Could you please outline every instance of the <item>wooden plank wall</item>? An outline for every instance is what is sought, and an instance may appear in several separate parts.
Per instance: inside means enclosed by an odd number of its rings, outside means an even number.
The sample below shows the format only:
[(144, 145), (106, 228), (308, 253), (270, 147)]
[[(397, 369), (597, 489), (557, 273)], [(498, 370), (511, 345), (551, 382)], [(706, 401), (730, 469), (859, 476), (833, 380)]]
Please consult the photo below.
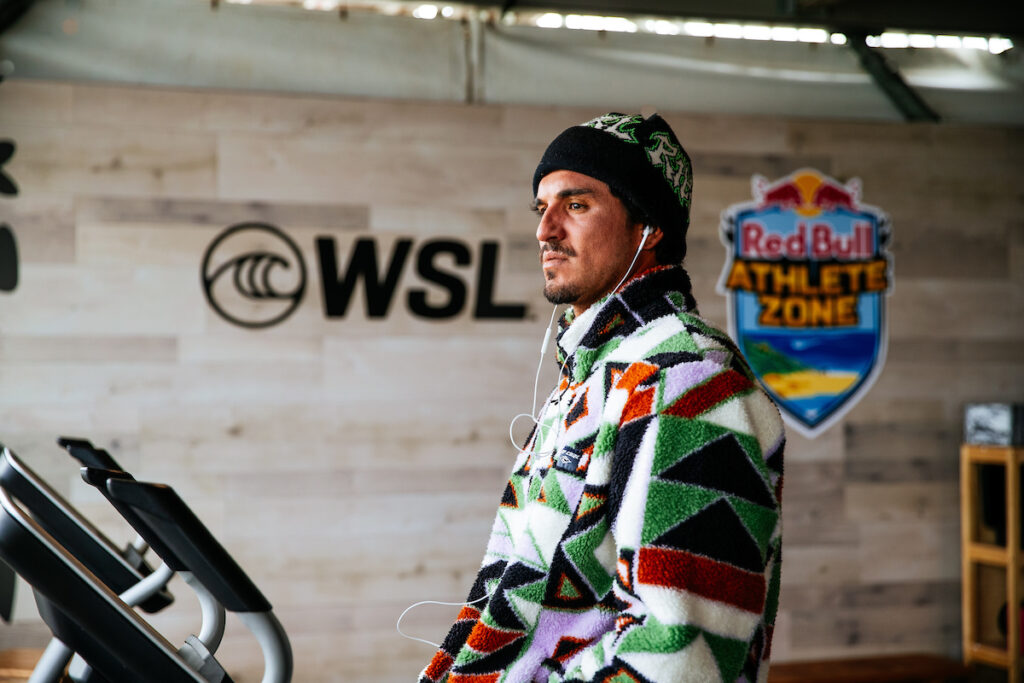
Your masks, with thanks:
[[(417, 600), (461, 600), (475, 571), (513, 453), (507, 433), (510, 417), (529, 410), (537, 351), (550, 308), (540, 296), (528, 182), (543, 146), (558, 132), (599, 112), (585, 110), (301, 98), (8, 80), (0, 86), (0, 138), (14, 139), (18, 151), (4, 169), (20, 185), (20, 196), (0, 199), (0, 221), (12, 226), (22, 255), (21, 281), (15, 292), (0, 292), (0, 438), (119, 538), (129, 537), (52, 443), (57, 434), (85, 435), (106, 446), (140, 477), (173, 483), (264, 589), (292, 637), (299, 681), (410, 681), (431, 654), (430, 647), (398, 638), (393, 625), (401, 610)], [(959, 621), (957, 456), (965, 401), (1024, 399), (1024, 193), (1021, 189), (1024, 130), (666, 114), (694, 158), (696, 181), (688, 263), (704, 315), (724, 326), (726, 302), (713, 290), (725, 257), (718, 235), (719, 213), (729, 204), (750, 199), (750, 174), (774, 178), (808, 165), (842, 180), (862, 178), (865, 202), (884, 208), (892, 217), (895, 263), (888, 362), (873, 390), (842, 422), (812, 442), (791, 431), (786, 474), (784, 591), (774, 650), (777, 660), (915, 650), (958, 655)], [(527, 321), (476, 321), (466, 312), (444, 323), (419, 320), (398, 299), (384, 320), (369, 320), (360, 302), (341, 320), (323, 316), (313, 239), (334, 236), (341, 254), (361, 235), (380, 239), (454, 237), (474, 246), (486, 238), (502, 245), (496, 300), (529, 304)], [(271, 330), (251, 331), (229, 325), (209, 309), (198, 282), (205, 247), (229, 224), (253, 220), (274, 223), (297, 240), (310, 267), (310, 290), (296, 314)], [(252, 643), (235, 623), (221, 657), (239, 681), (257, 681), (261, 668)], [(407, 631), (438, 640), (456, 608), (427, 606), (406, 618)], [(155, 621), (180, 638), (194, 625), (195, 611), (183, 585), (176, 585), (180, 605)], [(29, 619), (0, 629), (0, 647), (42, 643), (40, 626)], [(479, 255), (459, 271), (472, 284)], [(398, 292), (423, 283), (407, 271)]]

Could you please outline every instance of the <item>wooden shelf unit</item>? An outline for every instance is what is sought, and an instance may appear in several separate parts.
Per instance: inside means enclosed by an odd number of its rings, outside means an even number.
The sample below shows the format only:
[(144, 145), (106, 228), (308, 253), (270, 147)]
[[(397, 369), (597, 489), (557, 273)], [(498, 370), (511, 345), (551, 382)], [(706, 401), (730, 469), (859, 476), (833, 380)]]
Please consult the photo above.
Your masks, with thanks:
[[(1022, 683), (1021, 626), (1017, 610), (1023, 596), (1021, 576), (1024, 569), (1024, 553), (1021, 548), (1021, 466), (1024, 462), (1024, 447), (970, 445), (966, 444), (961, 447), (961, 465), (962, 603), (963, 654), (965, 663), (970, 664), (975, 662), (1006, 669), (1009, 683)], [(979, 598), (978, 572), (979, 564), (1004, 569), (1007, 609), (1005, 646), (1001, 648), (978, 641), (978, 624)], [(978, 541), (980, 498), (978, 465), (1003, 465), (1006, 476), (1006, 547)]]

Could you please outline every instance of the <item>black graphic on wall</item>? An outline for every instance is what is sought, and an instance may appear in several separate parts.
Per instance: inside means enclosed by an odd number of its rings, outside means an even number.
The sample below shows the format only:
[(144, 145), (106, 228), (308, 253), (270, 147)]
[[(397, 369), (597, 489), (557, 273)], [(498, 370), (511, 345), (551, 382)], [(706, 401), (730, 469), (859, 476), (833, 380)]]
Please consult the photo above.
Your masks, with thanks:
[(16, 196), (18, 193), (18, 187), (14, 181), (5, 171), (3, 167), (6, 162), (10, 160), (14, 153), (16, 148), (14, 142), (10, 140), (0, 140), (0, 194), (11, 196)]
[(0, 291), (12, 291), (16, 288), (18, 281), (18, 253), (14, 233), (7, 224), (0, 225)]
[(301, 303), (306, 287), (307, 274), (305, 262), (296, 244), (280, 228), (264, 223), (243, 223), (229, 227), (214, 239), (204, 254), (201, 271), (202, 286), (207, 299), (216, 312), (231, 323), (248, 328), (261, 328), (275, 325), (290, 316)]
[[(350, 244), (346, 254), (340, 253), (335, 237), (321, 236), (313, 244), (318, 259), (324, 317), (329, 319), (344, 318), (361, 295), (365, 314), (370, 319), (386, 319), (396, 298), (402, 301), (411, 315), (428, 320), (451, 320), (468, 309), (476, 320), (521, 320), (527, 317), (527, 304), (496, 301), (497, 279), (501, 245), (494, 241), (481, 241), (477, 250), (465, 242), (446, 237), (416, 243), (410, 237), (393, 240), (389, 248), (382, 246), (377, 238), (359, 237)], [(306, 266), (298, 246), (278, 227), (260, 223), (244, 223), (227, 228), (213, 240), (204, 254), (201, 270), (201, 285), (212, 308), (227, 321), (248, 328), (265, 328), (282, 322), (299, 307), (306, 289)], [(415, 275), (418, 283), (403, 290), (400, 284), (406, 271)]]
[[(345, 317), (357, 285), (361, 280), (365, 297), (365, 310), (369, 318), (385, 318), (395, 297), (399, 280), (413, 250), (413, 239), (404, 238), (396, 241), (390, 253), (378, 254), (378, 243), (372, 238), (358, 238), (353, 245), (344, 272), (339, 271), (336, 241), (331, 237), (319, 237), (316, 241), (321, 270), (324, 312), (327, 318)], [(469, 293), (467, 283), (454, 270), (441, 265), (446, 261), (459, 268), (472, 265), (472, 253), (468, 244), (452, 239), (435, 239), (423, 242), (416, 252), (414, 268), (420, 279), (429, 284), (438, 302), (430, 303), (431, 292), (422, 288), (412, 288), (406, 294), (406, 304), (410, 312), (417, 317), (439, 320), (453, 318), (465, 309)], [(473, 313), (474, 319), (496, 319), (517, 320), (526, 318), (526, 305), (521, 303), (494, 303), (499, 247), (497, 242), (485, 241), (480, 244), (480, 260), (477, 272)]]
[[(11, 292), (17, 287), (19, 276), (18, 255), (17, 246), (14, 234), (10, 226), (3, 224), (0, 228), (0, 292)], [(5, 172), (4, 165), (13, 157), (16, 147), (12, 140), (0, 140), (0, 195), (13, 197), (18, 195), (18, 187), (12, 178)], [(0, 83), (4, 78), (0, 73)]]

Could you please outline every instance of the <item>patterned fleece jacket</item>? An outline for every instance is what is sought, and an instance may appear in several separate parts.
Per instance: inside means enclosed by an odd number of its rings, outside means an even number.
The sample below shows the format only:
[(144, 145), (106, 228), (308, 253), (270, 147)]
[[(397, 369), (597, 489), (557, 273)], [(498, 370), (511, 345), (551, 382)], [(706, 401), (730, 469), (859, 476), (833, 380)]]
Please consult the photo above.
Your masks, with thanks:
[(778, 411), (759, 385), (732, 340), (697, 316), (688, 276), (681, 267), (659, 267), (643, 274), (574, 319), (571, 308), (561, 320), (558, 341), (561, 376), (531, 437), (518, 456), (497, 513), (484, 560), (465, 606), (436, 654), (419, 678), (420, 683), (574, 682), (659, 683), (765, 680), (779, 587), (781, 553), (780, 506), (784, 434)]

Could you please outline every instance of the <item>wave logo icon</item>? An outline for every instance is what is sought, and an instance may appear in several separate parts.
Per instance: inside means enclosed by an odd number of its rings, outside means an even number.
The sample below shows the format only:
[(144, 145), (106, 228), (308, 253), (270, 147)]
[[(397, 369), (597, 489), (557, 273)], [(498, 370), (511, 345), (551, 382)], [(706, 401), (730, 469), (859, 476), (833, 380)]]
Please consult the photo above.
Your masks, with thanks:
[(265, 223), (241, 223), (227, 228), (214, 239), (204, 254), (201, 270), (201, 284), (209, 304), (224, 319), (238, 326), (249, 328), (264, 328), (278, 324), (291, 315), (301, 303), (306, 289), (307, 273), (305, 262), (296, 244), (279, 228)]

